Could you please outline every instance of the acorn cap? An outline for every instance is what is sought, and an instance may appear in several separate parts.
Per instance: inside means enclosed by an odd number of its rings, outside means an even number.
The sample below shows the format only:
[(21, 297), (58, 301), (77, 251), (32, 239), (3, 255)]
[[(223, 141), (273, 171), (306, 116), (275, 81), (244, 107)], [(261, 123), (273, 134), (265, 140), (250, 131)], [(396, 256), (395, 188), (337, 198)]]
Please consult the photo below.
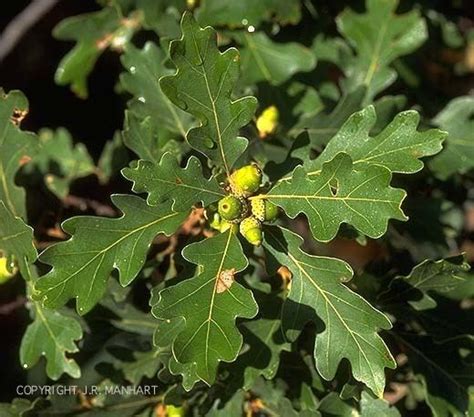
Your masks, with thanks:
[(265, 220), (266, 206), (265, 201), (260, 198), (250, 199), (251, 212), (253, 216), (257, 219), (262, 222)]
[(238, 196), (242, 196), (247, 197), (257, 192), (260, 187), (262, 178), (262, 173), (259, 167), (255, 164), (251, 164), (243, 167), (233, 172), (230, 177), (230, 183), (232, 190), (232, 192)]

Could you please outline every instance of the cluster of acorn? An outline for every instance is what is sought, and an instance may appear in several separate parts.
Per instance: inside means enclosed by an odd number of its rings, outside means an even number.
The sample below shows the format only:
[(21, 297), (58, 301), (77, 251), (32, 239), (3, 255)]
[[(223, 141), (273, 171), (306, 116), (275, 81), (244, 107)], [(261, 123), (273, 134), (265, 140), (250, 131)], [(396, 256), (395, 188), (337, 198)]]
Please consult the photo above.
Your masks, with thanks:
[(257, 165), (252, 164), (243, 167), (233, 172), (229, 178), (229, 190), (230, 194), (220, 200), (217, 206), (217, 211), (214, 210), (210, 224), (213, 228), (223, 232), (231, 228), (236, 232), (238, 229), (248, 242), (256, 246), (260, 245), (262, 241), (262, 222), (266, 221), (270, 222), (276, 219), (278, 212), (278, 207), (272, 203), (256, 195), (261, 186), (262, 177), (262, 173)]

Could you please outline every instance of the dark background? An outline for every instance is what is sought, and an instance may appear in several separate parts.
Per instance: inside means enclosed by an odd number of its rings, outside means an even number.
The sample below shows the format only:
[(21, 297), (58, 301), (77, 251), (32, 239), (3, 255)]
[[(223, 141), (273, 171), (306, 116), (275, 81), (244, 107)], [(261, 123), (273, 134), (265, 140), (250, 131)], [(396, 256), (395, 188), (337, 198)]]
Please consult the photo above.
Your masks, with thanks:
[[(30, 112), (22, 124), (24, 129), (35, 131), (42, 127), (54, 127), (63, 126), (70, 130), (76, 141), (83, 141), (96, 159), (106, 140), (111, 139), (115, 130), (122, 127), (124, 99), (119, 99), (114, 90), (121, 67), (118, 53), (107, 52), (102, 55), (89, 79), (89, 98), (85, 100), (79, 99), (70, 91), (68, 86), (57, 86), (54, 82), (54, 74), (60, 60), (72, 47), (74, 43), (55, 40), (50, 33), (57, 23), (69, 16), (101, 9), (94, 0), (61, 0), (34, 26), (23, 36), (16, 46), (0, 65), (0, 86), (5, 90), (20, 89), (30, 101)], [(0, 31), (30, 2), (23, 0), (10, 0), (2, 2), (0, 16)]]
[[(118, 54), (107, 50), (99, 59), (94, 70), (89, 78), (89, 98), (85, 100), (79, 99), (70, 91), (68, 86), (57, 86), (54, 82), (54, 74), (60, 60), (72, 47), (74, 43), (55, 40), (51, 35), (52, 30), (56, 24), (66, 17), (82, 13), (99, 10), (100, 6), (93, 0), (61, 0), (22, 37), (16, 46), (0, 65), (0, 86), (6, 90), (19, 89), (24, 92), (30, 102), (30, 113), (23, 123), (23, 128), (34, 131), (42, 127), (54, 127), (63, 126), (70, 130), (74, 139), (85, 143), (94, 158), (98, 157), (105, 141), (112, 138), (114, 131), (121, 128), (126, 97), (118, 97), (114, 91), (118, 75), (122, 69)], [(438, 0), (410, 1), (401, 0), (399, 10), (404, 11), (412, 9), (414, 3), (438, 10), (456, 22), (461, 16), (470, 24), (474, 19), (474, 0)], [(365, 1), (314, 0), (317, 10), (334, 17), (347, 6), (362, 11)], [(30, 2), (27, 0), (4, 0), (1, 5), (0, 20), (0, 31)], [(449, 83), (451, 88), (456, 88), (447, 96), (466, 94), (468, 89), (474, 87), (472, 76), (468, 86), (464, 84), (460, 87)], [(423, 91), (430, 91), (435, 97), (438, 93), (446, 95), (440, 82), (433, 80)], [(420, 102), (418, 97), (412, 97), (412, 103)], [(308, 24), (314, 25), (314, 21), (308, 20)]]
[[(0, 64), (0, 86), (7, 90), (20, 89), (30, 100), (30, 112), (22, 124), (23, 129), (35, 131), (43, 127), (65, 126), (76, 140), (84, 143), (96, 161), (106, 140), (110, 140), (116, 130), (121, 129), (126, 98), (116, 94), (115, 87), (122, 68), (118, 53), (106, 51), (99, 59), (89, 79), (89, 98), (85, 100), (79, 99), (70, 91), (68, 86), (57, 86), (54, 82), (54, 74), (60, 60), (73, 46), (72, 42), (57, 41), (50, 35), (55, 25), (66, 17), (101, 9), (94, 0), (62, 0), (54, 7), (22, 37), (10, 54)], [(459, 78), (450, 77), (449, 65), (439, 64), (442, 51), (430, 41), (436, 34), (430, 33), (430, 40), (416, 55), (417, 60), (414, 65), (421, 76), (421, 85), (415, 90), (396, 90), (401, 84), (394, 85), (394, 92), (409, 94), (410, 104), (422, 103), (426, 113), (431, 116), (450, 99), (457, 95), (466, 94), (474, 88), (474, 78), (472, 74)], [(20, 368), (18, 354), (21, 337), (28, 322), (27, 310), (19, 307), (14, 314), (6, 315), (0, 312), (0, 333), (1, 337), (0, 362), (0, 401), (10, 401), (15, 395), (15, 386), (24, 382), (25, 374)], [(472, 28), (474, 19), (474, 0), (444, 0), (428, 1), (416, 1), (416, 3), (439, 11), (456, 22), (462, 21)], [(363, 11), (364, 1), (314, 0), (317, 8), (330, 16), (335, 16), (347, 6)], [(0, 32), (30, 2), (26, 0), (4, 0), (0, 6)], [(429, 69), (433, 62), (447, 70), (448, 77), (436, 78)], [(401, 1), (400, 11), (413, 8), (414, 1)], [(23, 293), (22, 283), (17, 280), (16, 288), (9, 288), (14, 295)], [(97, 192), (88, 188), (88, 193)], [(5, 300), (5, 293), (0, 299)], [(308, 24), (315, 24), (308, 20)]]

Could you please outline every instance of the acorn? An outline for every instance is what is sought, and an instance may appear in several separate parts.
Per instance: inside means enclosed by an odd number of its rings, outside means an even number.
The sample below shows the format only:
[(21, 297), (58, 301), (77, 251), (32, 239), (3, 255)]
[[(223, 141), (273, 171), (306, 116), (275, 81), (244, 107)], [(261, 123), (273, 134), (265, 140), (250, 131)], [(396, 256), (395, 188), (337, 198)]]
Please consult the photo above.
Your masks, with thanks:
[(260, 246), (262, 242), (262, 236), (261, 223), (255, 217), (251, 216), (242, 220), (239, 226), (240, 233), (244, 236), (247, 241), (253, 245)]
[(257, 198), (250, 200), (251, 212), (254, 217), (261, 222), (265, 221), (265, 200), (261, 198)]
[(221, 199), (218, 204), (218, 212), (221, 217), (226, 220), (231, 221), (236, 220), (241, 218), (243, 211), (243, 205), (241, 200), (234, 196), (230, 195)]
[(223, 220), (222, 220), (220, 215), (216, 212), (215, 213), (214, 212), (209, 220), (209, 223), (210, 227), (216, 230), (220, 230), (222, 223)]
[(277, 206), (266, 199), (261, 198), (253, 198), (250, 202), (252, 215), (261, 222), (267, 221), (272, 222), (278, 216), (279, 210)]
[(185, 408), (171, 405), (166, 405), (166, 415), (169, 417), (184, 417), (186, 413), (186, 412)]
[(265, 200), (265, 221), (271, 222), (275, 220), (279, 214), (279, 210), (278, 206), (271, 202), (267, 200)]
[(229, 178), (232, 191), (236, 196), (247, 197), (255, 193), (260, 188), (262, 177), (262, 173), (259, 167), (255, 164), (251, 164), (243, 167), (233, 172)]
[(0, 284), (2, 284), (6, 282), (12, 278), (16, 273), (16, 268), (9, 268), (9, 260), (5, 257), (1, 256), (3, 257), (0, 257)]
[(275, 132), (278, 125), (279, 117), (279, 110), (273, 105), (266, 108), (261, 114), (258, 118), (256, 122), (256, 126), (258, 130), (260, 139), (263, 139)]

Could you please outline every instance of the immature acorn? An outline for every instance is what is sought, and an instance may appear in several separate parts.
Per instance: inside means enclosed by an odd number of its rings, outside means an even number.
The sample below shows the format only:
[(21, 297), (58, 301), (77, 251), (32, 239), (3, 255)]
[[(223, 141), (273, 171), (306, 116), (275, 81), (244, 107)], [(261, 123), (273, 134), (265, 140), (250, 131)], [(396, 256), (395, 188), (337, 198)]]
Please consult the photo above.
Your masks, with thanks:
[(279, 212), (279, 208), (273, 203), (267, 200), (265, 200), (265, 221), (271, 222), (275, 220), (278, 216)]
[(279, 112), (276, 106), (273, 105), (266, 108), (257, 119), (256, 124), (259, 133), (259, 137), (262, 139), (266, 138), (268, 135), (273, 134), (278, 126), (279, 116)]
[(7, 258), (2, 256), (1, 258), (0, 256), (0, 284), (2, 284), (10, 279), (15, 275), (16, 271), (15, 268), (13, 271), (9, 271), (8, 266), (8, 260)]
[(239, 228), (240, 232), (246, 239), (251, 244), (256, 246), (260, 246), (262, 242), (262, 235), (261, 224), (259, 220), (252, 216), (246, 218), (240, 223)]
[(261, 198), (250, 199), (251, 211), (252, 215), (258, 220), (261, 222), (265, 221), (265, 200)]
[(276, 219), (278, 215), (278, 207), (274, 204), (262, 198), (254, 198), (250, 201), (251, 207), (251, 212), (253, 216), (257, 219), (262, 222), (266, 221), (270, 222)]
[(226, 220), (231, 221), (241, 218), (243, 211), (243, 205), (241, 200), (234, 196), (230, 195), (221, 199), (218, 204), (218, 212), (221, 217)]
[(260, 187), (262, 178), (262, 173), (260, 169), (256, 164), (252, 164), (243, 167), (233, 172), (229, 178), (232, 191), (235, 195), (243, 197), (247, 197), (257, 192)]

